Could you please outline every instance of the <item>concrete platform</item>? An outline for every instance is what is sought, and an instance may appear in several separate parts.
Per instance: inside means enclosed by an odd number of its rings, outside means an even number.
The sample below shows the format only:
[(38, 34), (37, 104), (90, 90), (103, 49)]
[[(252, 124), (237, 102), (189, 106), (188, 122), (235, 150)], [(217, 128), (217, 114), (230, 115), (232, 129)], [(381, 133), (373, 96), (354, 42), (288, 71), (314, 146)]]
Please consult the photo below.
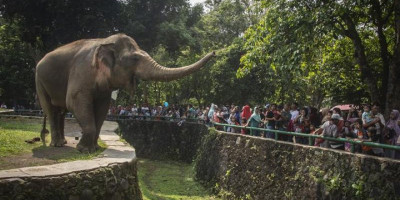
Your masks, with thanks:
[[(118, 124), (114, 122), (105, 121), (102, 127), (100, 134), (100, 138), (108, 147), (105, 151), (100, 154), (97, 158), (90, 160), (83, 160), (61, 163), (52, 165), (29, 167), (21, 168), (17, 169), (3, 170), (0, 171), (0, 179), (16, 178), (27, 177), (33, 177), (56, 176), (68, 174), (74, 172), (90, 170), (101, 167), (105, 167), (109, 165), (130, 162), (136, 158), (135, 149), (128, 144), (124, 144), (124, 143), (120, 141), (120, 137), (114, 132), (118, 128)], [(81, 133), (76, 133), (77, 137)]]

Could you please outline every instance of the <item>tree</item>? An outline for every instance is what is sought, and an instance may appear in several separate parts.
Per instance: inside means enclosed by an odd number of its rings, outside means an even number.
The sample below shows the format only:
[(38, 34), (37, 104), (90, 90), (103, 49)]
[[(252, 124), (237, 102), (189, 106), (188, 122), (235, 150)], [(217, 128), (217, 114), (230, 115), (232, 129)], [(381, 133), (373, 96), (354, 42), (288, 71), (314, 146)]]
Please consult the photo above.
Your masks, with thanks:
[[(243, 42), (242, 35), (250, 24), (256, 23), (257, 4), (247, 0), (224, 0), (217, 3), (208, 5), (211, 10), (201, 18), (201, 19), (196, 25), (195, 29), (198, 40), (197, 44), (201, 45), (202, 52), (216, 51), (217, 56), (209, 66), (199, 72), (179, 81), (180, 89), (186, 96), (181, 97), (186, 101), (193, 96), (199, 104), (208, 104), (212, 102), (220, 104), (231, 103), (243, 103), (251, 101), (255, 102), (255, 99), (263, 99), (260, 93), (254, 94), (255, 91), (261, 91), (260, 85), (251, 81), (255, 77), (249, 77), (242, 79), (237, 79), (236, 75), (240, 62), (240, 58), (243, 53)], [(189, 57), (192, 59), (179, 59), (183, 64), (187, 64), (187, 61), (195, 60), (198, 55)], [(187, 56), (196, 54), (196, 52), (188, 50)]]
[(28, 44), (22, 41), (21, 36), (21, 28), (16, 24), (19, 22), (9, 23), (5, 23), (0, 17), (0, 102), (4, 102), (10, 106), (22, 105), (25, 106), (33, 106), (29, 104), (34, 101), (34, 67), (35, 61), (29, 55), (30, 48)]
[(113, 0), (98, 0), (94, 1), (84, 0), (52, 0), (34, 1), (12, 0), (3, 0), (0, 9), (1, 14), (3, 18), (12, 22), (18, 21), (19, 26), (23, 27), (22, 32), (22, 40), (30, 44), (34, 49), (38, 49), (41, 55), (35, 56), (41, 58), (45, 53), (54, 49), (59, 46), (79, 39), (90, 38), (95, 38), (108, 36), (119, 31), (121, 7), (121, 2)]
[(40, 60), (45, 53), (50, 51), (59, 46), (83, 38), (92, 38), (108, 36), (118, 31), (118, 27), (120, 4), (118, 1), (111, 0), (101, 1), (90, 1), (86, 0), (80, 1), (75, 0), (69, 1), (65, 0), (61, 1), (48, 0), (38, 1), (2, 0), (0, 6), (0, 23), (1, 27), (0, 32), (0, 48), (1, 54), (0, 69), (1, 75), (0, 86), (2, 93), (0, 98), (4, 101), (12, 101), (12, 104), (22, 104), (26, 106), (35, 101), (35, 90), (34, 75), (36, 63)]
[[(159, 45), (163, 45), (170, 53), (178, 53), (181, 46), (191, 45), (193, 40), (190, 28), (202, 12), (198, 7), (191, 9), (188, 1), (184, 0), (134, 0), (128, 0), (123, 6), (124, 15), (123, 24), (121, 31), (135, 38), (138, 42), (140, 47), (149, 52), (155, 49)], [(195, 21), (188, 21), (189, 18)]]
[[(390, 98), (383, 98), (395, 93), (387, 91), (394, 82), (387, 76), (392, 75), (399, 77), (394, 73), (388, 73), (388, 62), (398, 56), (387, 47), (396, 46), (389, 43), (395, 40), (394, 27), (391, 21), (394, 10), (397, 1), (385, 1), (381, 2), (373, 0), (366, 1), (297, 1), (276, 0), (272, 1), (262, 1), (265, 14), (259, 24), (250, 28), (246, 34), (248, 52), (242, 59), (243, 68), (240, 72), (255, 65), (263, 64), (269, 66), (285, 69), (291, 73), (298, 73), (296, 77), (307, 77), (308, 71), (319, 68), (324, 65), (331, 63), (330, 67), (338, 69), (335, 61), (326, 63), (326, 55), (332, 54), (328, 51), (343, 51), (343, 49), (330, 49), (325, 47), (347, 39), (351, 41), (352, 49), (346, 49), (354, 52), (353, 57), (355, 62), (343, 67), (357, 73), (356, 77), (360, 77), (362, 84), (366, 86), (365, 91), (368, 92), (370, 101), (377, 101), (386, 102), (387, 108), (392, 107), (395, 103), (387, 103)], [(331, 87), (342, 87), (335, 90), (339, 91), (344, 88), (351, 90), (358, 89), (363, 94), (363, 87), (347, 87), (348, 81), (335, 86), (328, 83), (324, 83)], [(330, 77), (336, 77), (332, 72), (326, 69), (325, 73)], [(342, 100), (352, 100), (350, 96)], [(294, 81), (287, 81), (289, 85)], [(310, 84), (305, 84), (305, 89)], [(326, 89), (325, 94), (330, 93)], [(388, 36), (393, 39), (387, 40)], [(347, 94), (352, 94), (348, 90)]]
[(393, 8), (394, 12), (394, 39), (395, 37), (393, 48), (393, 53), (391, 61), (389, 66), (387, 90), (386, 95), (386, 102), (385, 106), (386, 110), (386, 113), (390, 113), (391, 109), (400, 107), (400, 74), (400, 0), (394, 0), (394, 4)]

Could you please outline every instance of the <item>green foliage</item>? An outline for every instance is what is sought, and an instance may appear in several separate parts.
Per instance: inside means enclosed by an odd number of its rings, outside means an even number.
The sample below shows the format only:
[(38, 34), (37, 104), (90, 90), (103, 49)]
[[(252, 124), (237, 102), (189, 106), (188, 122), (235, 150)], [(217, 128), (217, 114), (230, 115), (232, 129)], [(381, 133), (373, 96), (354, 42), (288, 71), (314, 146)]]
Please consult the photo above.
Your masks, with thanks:
[(50, 0), (36, 1), (12, 0), (4, 0), (0, 8), (1, 16), (10, 21), (18, 19), (22, 30), (22, 39), (42, 51), (42, 55), (47, 52), (61, 45), (83, 38), (94, 38), (107, 36), (118, 31), (120, 22), (123, 18), (121, 15), (121, 4), (119, 1), (111, 0), (96, 1), (96, 3), (88, 0), (74, 1), (54, 1)]
[[(196, 16), (197, 21), (187, 18), (176, 19), (171, 22), (164, 22), (156, 29), (163, 28), (158, 38), (159, 44), (155, 46), (150, 54), (161, 64), (170, 67), (186, 66), (195, 62), (207, 53), (211, 51), (216, 51), (217, 57), (201, 70), (189, 76), (179, 80), (165, 83), (153, 82), (141, 82), (133, 99), (134, 103), (147, 102), (153, 105), (167, 101), (171, 103), (192, 104), (199, 106), (205, 105), (211, 102), (218, 103), (244, 103), (250, 100), (255, 102), (252, 97), (255, 96), (257, 100), (263, 100), (262, 93), (254, 94), (254, 91), (260, 91), (264, 86), (252, 83), (253, 77), (249, 77), (242, 79), (236, 79), (236, 73), (240, 64), (240, 58), (243, 53), (243, 40), (239, 38), (244, 32), (248, 26), (256, 21), (255, 17), (255, 4), (250, 1), (236, 1), (226, 0), (214, 6), (213, 10), (206, 14), (201, 15), (202, 11), (199, 7), (192, 7), (188, 12)], [(160, 38), (167, 40), (179, 45), (180, 48), (174, 48), (167, 43), (160, 41)], [(175, 39), (166, 39), (171, 36)], [(185, 20), (186, 27), (183, 26)], [(260, 72), (257, 76), (262, 76)], [(180, 41), (175, 41), (179, 39), (183, 39)]]
[[(274, 83), (270, 89), (276, 93), (271, 97), (271, 101), (297, 101), (304, 104), (310, 104), (318, 106), (342, 103), (353, 103), (358, 104), (368, 100), (368, 92), (373, 97), (379, 94), (373, 93), (374, 87), (382, 88), (381, 92), (385, 91), (385, 86), (380, 84), (387, 78), (382, 74), (384, 70), (382, 52), (383, 47), (379, 38), (379, 35), (372, 29), (377, 26), (376, 21), (378, 19), (371, 7), (372, 2), (360, 1), (331, 1), (327, 2), (315, 1), (297, 1), (274, 0), (270, 1), (261, 1), (265, 11), (258, 24), (252, 26), (246, 31), (245, 36), (246, 41), (244, 47), (246, 53), (241, 59), (242, 68), (238, 70), (238, 78), (250, 73), (251, 68), (268, 68), (267, 79)], [(391, 4), (386, 2), (379, 4), (383, 16), (390, 17), (392, 11), (388, 8)], [(363, 62), (360, 57), (361, 53), (367, 54), (367, 61)], [(388, 34), (392, 31), (393, 27), (388, 26), (384, 34)], [(355, 43), (359, 35), (362, 44)], [(365, 46), (365, 52), (361, 47)], [(392, 41), (388, 41), (389, 46)]]
[(129, 35), (133, 36), (140, 46), (145, 50), (150, 52), (159, 45), (165, 46), (170, 53), (174, 54), (178, 53), (181, 48), (189, 45), (193, 45), (194, 41), (190, 27), (195, 24), (202, 12), (199, 6), (192, 9), (187, 1), (183, 0), (158, 0), (154, 1), (142, 0), (128, 0), (122, 6), (124, 16), (122, 21), (121, 31)]
[[(219, 3), (212, 5), (212, 10), (201, 18), (195, 29), (199, 37), (199, 42), (204, 52), (216, 51), (217, 57), (210, 62), (204, 69), (188, 77), (178, 81), (178, 91), (182, 91), (181, 96), (174, 91), (176, 102), (188, 102), (190, 97), (194, 97), (199, 105), (209, 104), (211, 102), (220, 104), (231, 103), (244, 103), (250, 101), (264, 100), (259, 93), (255, 94), (255, 91), (260, 91), (263, 85), (259, 85), (253, 82), (254, 77), (248, 77), (244, 79), (236, 79), (236, 72), (239, 68), (240, 64), (240, 58), (243, 54), (243, 41), (241, 37), (249, 25), (256, 22), (257, 11), (256, 10), (258, 4), (251, 1), (244, 0), (240, 1), (224, 0)], [(189, 64), (199, 59), (200, 55), (192, 56), (196, 54), (192, 49), (188, 49), (188, 51), (184, 51), (184, 55), (178, 58), (178, 66)]]
[[(133, 37), (138, 43), (140, 47), (148, 52), (160, 63), (168, 67), (186, 66), (196, 61), (209, 52), (216, 51), (217, 57), (203, 69), (196, 73), (183, 79), (166, 83), (140, 81), (135, 95), (131, 97), (128, 92), (121, 91), (116, 103), (123, 105), (138, 103), (160, 104), (165, 101), (182, 104), (193, 103), (198, 106), (213, 103), (258, 104), (268, 102), (280, 103), (297, 101), (302, 104), (309, 104), (319, 107), (343, 103), (359, 104), (374, 99), (385, 100), (385, 94), (388, 83), (388, 66), (391, 60), (395, 59), (395, 22), (393, 5), (392, 1), (339, 1), (235, 0), (208, 0), (205, 4), (206, 12), (202, 5), (191, 6), (187, 0), (133, 0), (121, 1), (109, 0), (96, 3), (87, 0), (79, 1), (13, 1), (5, 0), (0, 8), (0, 51), (5, 51), (0, 56), (0, 100), (17, 101), (21, 98), (30, 103), (34, 101), (33, 69), (36, 62), (47, 52), (58, 46), (78, 39), (104, 37), (117, 32), (123, 32)], [(24, 81), (20, 81), (21, 74)]]
[(339, 172), (339, 174), (334, 175), (332, 178), (327, 181), (326, 180), (327, 191), (331, 192), (335, 192), (334, 191), (339, 189), (340, 188), (343, 181), (343, 177), (342, 177)]
[(34, 101), (34, 65), (35, 63), (31, 55), (31, 51), (30, 46), (21, 39), (21, 32), (22, 28), (18, 25), (19, 21), (15, 21), (11, 23), (5, 23), (0, 17), (0, 102), (4, 102), (10, 106), (16, 103), (23, 104), (27, 104)]
[(364, 181), (365, 177), (364, 179), (365, 176), (361, 176), (361, 178), (356, 182), (351, 185), (352, 189), (354, 189), (355, 195), (357, 198), (361, 199), (365, 198), (366, 194), (366, 192), (364, 188), (365, 180)]

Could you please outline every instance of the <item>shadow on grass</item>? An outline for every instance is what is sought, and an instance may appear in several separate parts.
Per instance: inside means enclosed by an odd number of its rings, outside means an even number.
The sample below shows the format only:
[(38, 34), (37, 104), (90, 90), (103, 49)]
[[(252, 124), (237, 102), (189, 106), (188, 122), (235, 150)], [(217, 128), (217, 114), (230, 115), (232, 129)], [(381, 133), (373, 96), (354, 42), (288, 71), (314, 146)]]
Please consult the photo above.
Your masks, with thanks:
[(46, 159), (53, 160), (58, 162), (62, 162), (78, 160), (88, 160), (93, 158), (97, 156), (107, 148), (101, 144), (101, 148), (96, 151), (97, 152), (91, 153), (82, 153), (80, 152), (75, 148), (67, 146), (61, 147), (42, 146), (32, 149), (33, 157)]

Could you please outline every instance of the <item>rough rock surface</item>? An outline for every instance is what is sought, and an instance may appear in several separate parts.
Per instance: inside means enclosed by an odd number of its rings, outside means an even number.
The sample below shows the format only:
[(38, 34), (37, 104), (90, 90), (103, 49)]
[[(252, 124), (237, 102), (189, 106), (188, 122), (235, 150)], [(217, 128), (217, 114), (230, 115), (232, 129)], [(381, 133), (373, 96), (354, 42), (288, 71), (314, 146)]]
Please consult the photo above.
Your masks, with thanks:
[(156, 159), (169, 159), (183, 161), (188, 163), (192, 162), (195, 155), (200, 144), (202, 136), (209, 132), (206, 126), (202, 124), (187, 122), (183, 122), (180, 126), (178, 122), (164, 121), (149, 121), (127, 120), (120, 120), (118, 123), (123, 138), (135, 148), (138, 157)]
[(141, 199), (141, 193), (139, 189), (136, 171), (136, 162), (132, 163), (114, 164), (88, 171), (81, 171), (58, 176), (28, 177), (12, 178), (0, 180), (0, 199), (8, 200), (9, 199), (62, 199), (70, 200), (111, 199)]
[(261, 138), (220, 132), (210, 129), (209, 133), (204, 137), (195, 162), (196, 178), (222, 194), (225, 199), (400, 199), (400, 161), (345, 152), (300, 145)]

